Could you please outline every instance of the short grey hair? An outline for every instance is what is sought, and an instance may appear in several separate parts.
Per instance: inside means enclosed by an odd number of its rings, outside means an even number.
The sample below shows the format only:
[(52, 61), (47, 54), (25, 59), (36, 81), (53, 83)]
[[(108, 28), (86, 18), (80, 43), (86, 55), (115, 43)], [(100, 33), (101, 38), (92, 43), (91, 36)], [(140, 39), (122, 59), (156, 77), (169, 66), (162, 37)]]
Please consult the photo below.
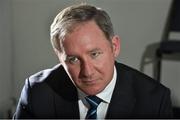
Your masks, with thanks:
[(114, 35), (113, 26), (109, 16), (106, 11), (103, 10), (94, 6), (85, 4), (82, 4), (78, 5), (74, 5), (66, 8), (59, 13), (55, 18), (50, 28), (50, 33), (51, 41), (53, 48), (59, 51), (62, 51), (62, 42), (65, 38), (66, 35), (71, 33), (72, 32), (74, 27), (79, 24), (90, 21), (94, 21), (102, 31), (107, 39), (107, 40), (111, 41), (111, 40)]

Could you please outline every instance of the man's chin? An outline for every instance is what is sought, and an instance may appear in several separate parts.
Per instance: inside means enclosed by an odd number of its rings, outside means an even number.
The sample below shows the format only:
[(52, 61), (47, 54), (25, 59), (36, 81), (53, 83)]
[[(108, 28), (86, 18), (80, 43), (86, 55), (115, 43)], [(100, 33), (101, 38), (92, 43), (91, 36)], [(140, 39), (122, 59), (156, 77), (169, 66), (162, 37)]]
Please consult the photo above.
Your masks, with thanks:
[(88, 95), (96, 95), (102, 91), (103, 89), (92, 87), (91, 87), (81, 90)]

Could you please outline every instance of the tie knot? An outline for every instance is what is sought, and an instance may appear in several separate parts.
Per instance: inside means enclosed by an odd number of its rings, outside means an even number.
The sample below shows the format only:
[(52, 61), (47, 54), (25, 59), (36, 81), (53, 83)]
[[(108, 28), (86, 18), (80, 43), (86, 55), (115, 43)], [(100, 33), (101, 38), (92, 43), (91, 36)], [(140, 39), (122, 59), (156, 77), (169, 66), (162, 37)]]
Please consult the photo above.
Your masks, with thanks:
[(92, 108), (97, 108), (100, 103), (102, 100), (96, 96), (88, 96), (85, 98), (88, 103), (89, 103)]

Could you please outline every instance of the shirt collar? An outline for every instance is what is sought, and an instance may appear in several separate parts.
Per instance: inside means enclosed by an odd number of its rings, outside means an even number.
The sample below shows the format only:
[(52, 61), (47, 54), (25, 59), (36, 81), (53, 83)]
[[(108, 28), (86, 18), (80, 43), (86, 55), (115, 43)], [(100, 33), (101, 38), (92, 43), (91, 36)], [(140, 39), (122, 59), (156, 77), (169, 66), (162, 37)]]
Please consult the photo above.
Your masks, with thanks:
[[(112, 96), (116, 81), (117, 77), (117, 71), (115, 66), (114, 65), (114, 70), (113, 77), (109, 84), (106, 86), (104, 90), (96, 95), (97, 96), (103, 100), (104, 102), (109, 103), (110, 103), (111, 98)], [(78, 90), (78, 93), (79, 99), (82, 99), (80, 100), (84, 99), (87, 95), (79, 89)]]

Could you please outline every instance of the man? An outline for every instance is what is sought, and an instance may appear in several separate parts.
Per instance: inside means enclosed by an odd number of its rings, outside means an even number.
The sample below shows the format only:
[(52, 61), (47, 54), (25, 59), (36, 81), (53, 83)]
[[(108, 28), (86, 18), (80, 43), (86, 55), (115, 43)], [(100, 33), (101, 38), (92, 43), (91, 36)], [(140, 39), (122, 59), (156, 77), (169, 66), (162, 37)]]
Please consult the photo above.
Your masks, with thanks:
[(120, 38), (116, 35), (114, 35), (112, 24), (108, 15), (104, 10), (88, 5), (77, 5), (75, 6), (71, 6), (61, 11), (56, 17), (51, 26), (51, 41), (55, 52), (59, 58), (60, 64), (50, 69), (44, 70), (29, 77), (26, 81), (23, 89), (21, 95), (14, 118), (76, 118), (87, 119), (89, 118), (94, 119), (98, 118), (102, 119), (107, 118), (168, 118), (172, 116), (170, 93), (169, 89), (158, 83), (151, 78), (123, 64), (114, 62), (120, 51)]

